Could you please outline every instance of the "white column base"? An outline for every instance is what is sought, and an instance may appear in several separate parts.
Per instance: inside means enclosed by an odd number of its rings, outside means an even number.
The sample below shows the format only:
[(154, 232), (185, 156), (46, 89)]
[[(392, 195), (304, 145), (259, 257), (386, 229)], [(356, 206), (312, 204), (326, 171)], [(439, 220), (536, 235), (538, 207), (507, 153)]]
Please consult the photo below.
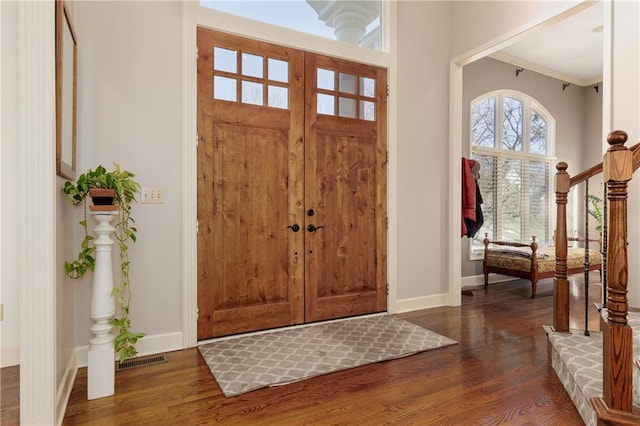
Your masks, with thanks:
[(114, 355), (113, 348), (110, 349), (96, 350), (89, 349), (88, 356), (88, 370), (92, 373), (88, 375), (88, 399), (90, 400), (114, 395), (115, 372)]

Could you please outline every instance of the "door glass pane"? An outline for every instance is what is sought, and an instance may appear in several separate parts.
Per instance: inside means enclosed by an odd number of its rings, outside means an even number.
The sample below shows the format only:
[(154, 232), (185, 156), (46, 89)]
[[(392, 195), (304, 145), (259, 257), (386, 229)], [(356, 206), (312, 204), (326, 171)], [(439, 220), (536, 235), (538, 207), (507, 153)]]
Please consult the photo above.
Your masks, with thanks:
[(360, 116), (359, 118), (364, 120), (371, 121), (375, 121), (375, 104), (374, 102), (366, 101), (360, 101)]
[(375, 97), (375, 79), (371, 78), (364, 77), (360, 77), (360, 95), (363, 96), (371, 97)]
[(531, 114), (530, 127), (530, 153), (547, 154), (547, 139), (548, 127), (546, 122), (534, 109)]
[(268, 106), (271, 107), (286, 109), (288, 108), (288, 88), (276, 86), (268, 85)]
[(261, 56), (246, 53), (242, 53), (242, 74), (248, 76), (259, 78), (263, 78), (263, 57)]
[(355, 99), (339, 97), (339, 116), (349, 118), (356, 118), (356, 103)]
[[(381, 51), (381, 0), (355, 1), (351, 0), (323, 1), (289, 0), (285, 1), (247, 0), (201, 0), (200, 5), (208, 8), (283, 27), (333, 40), (337, 40), (377, 51)], [(341, 27), (337, 24), (348, 21), (351, 25)]]
[(514, 151), (523, 151), (523, 102), (515, 98), (505, 97), (503, 104), (503, 149)]
[(335, 115), (334, 96), (330, 95), (322, 94), (317, 94), (317, 113), (320, 114), (331, 115)]
[(214, 98), (220, 100), (233, 101), (233, 102), (237, 101), (237, 81), (236, 79), (218, 76), (214, 76), (214, 82), (213, 80), (214, 90)]
[(237, 52), (234, 50), (226, 49), (218, 47), (214, 47), (214, 53), (213, 62), (214, 70), (228, 72), (233, 73), (237, 73)]
[(288, 83), (288, 62), (281, 60), (270, 58), (268, 58), (268, 79), (274, 81)]
[(351, 74), (339, 73), (339, 91), (343, 93), (354, 94), (356, 93), (356, 76)]
[(317, 68), (317, 87), (320, 89), (330, 90), (333, 91), (335, 87), (334, 82), (334, 77), (335, 75), (334, 71), (320, 68)]
[(242, 81), (242, 102), (248, 104), (263, 105), (263, 84), (246, 81)]

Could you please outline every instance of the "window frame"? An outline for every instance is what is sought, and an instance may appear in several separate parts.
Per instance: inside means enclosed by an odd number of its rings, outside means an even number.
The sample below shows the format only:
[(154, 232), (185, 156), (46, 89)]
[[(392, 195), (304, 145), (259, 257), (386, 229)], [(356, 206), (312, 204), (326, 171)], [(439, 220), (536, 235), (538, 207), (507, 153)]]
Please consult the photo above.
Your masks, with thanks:
[[(390, 15), (388, 6), (389, 0), (367, 0), (371, 2), (378, 2), (379, 14), (372, 22), (367, 25), (367, 29), (377, 19), (379, 22), (377, 31), (371, 31), (365, 34), (361, 40), (362, 44), (377, 44), (376, 48), (362, 46), (346, 42), (337, 42), (340, 44), (353, 46), (359, 49), (367, 49), (375, 52), (390, 53), (390, 46), (388, 34), (390, 32), (384, 28), (388, 24)], [(281, 25), (253, 17), (226, 11), (215, 7), (216, 0), (197, 0), (197, 6), (201, 11), (208, 10), (212, 10), (218, 14), (232, 18), (238, 18), (251, 21), (255, 24), (265, 24), (269, 26), (297, 33), (296, 39), (300, 36), (305, 35), (333, 42), (339, 41), (334, 38), (299, 29)], [(318, 16), (318, 21), (323, 24), (329, 30), (336, 29), (326, 22), (326, 16), (323, 20)], [(353, 0), (337, 0), (336, 3), (345, 2), (349, 2)], [(349, 11), (347, 15), (352, 15), (354, 11)], [(318, 15), (322, 12), (313, 11)], [(276, 12), (281, 12), (277, 6)], [(328, 18), (335, 20), (335, 16)], [(314, 9), (316, 7), (307, 4)], [(377, 38), (373, 36), (377, 33)], [(327, 15), (331, 15), (330, 11)]]
[[(498, 158), (515, 158), (528, 161), (544, 162), (549, 164), (548, 173), (548, 188), (547, 193), (549, 217), (548, 217), (549, 235), (552, 235), (556, 213), (553, 208), (554, 202), (554, 187), (553, 180), (556, 157), (556, 124), (555, 119), (547, 109), (538, 101), (528, 94), (516, 90), (501, 89), (487, 92), (469, 101), (469, 119), (468, 123), (469, 149), (471, 155), (476, 154), (494, 156)], [(504, 102), (504, 97), (515, 98), (523, 104), (523, 122), (522, 126), (523, 146), (522, 151), (513, 151), (504, 149), (502, 141), (504, 134), (503, 124)], [(495, 98), (494, 147), (478, 146), (473, 145), (473, 109), (476, 104), (490, 98)], [(547, 124), (547, 145), (546, 154), (530, 153), (530, 123), (532, 111), (536, 112)], [(469, 260), (483, 260), (484, 247), (474, 249), (473, 243), (474, 239), (470, 238), (468, 242), (469, 246)], [(525, 195), (522, 202), (522, 212), (528, 211), (529, 197)], [(475, 239), (483, 239), (484, 235), (476, 235)], [(488, 195), (482, 194), (484, 199)]]

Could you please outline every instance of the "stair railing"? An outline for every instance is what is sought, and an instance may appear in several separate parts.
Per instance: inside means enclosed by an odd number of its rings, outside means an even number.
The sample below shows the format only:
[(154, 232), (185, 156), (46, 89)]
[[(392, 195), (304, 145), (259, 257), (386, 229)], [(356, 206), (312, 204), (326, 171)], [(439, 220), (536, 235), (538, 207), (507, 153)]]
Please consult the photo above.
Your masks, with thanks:
[[(569, 283), (567, 276), (569, 267), (568, 262), (568, 243), (574, 241), (584, 243), (584, 260), (583, 264), (584, 272), (584, 336), (590, 335), (588, 324), (589, 320), (589, 288), (591, 265), (591, 258), (590, 243), (598, 243), (599, 250), (602, 254), (603, 247), (602, 234), (597, 239), (589, 237), (589, 201), (589, 179), (583, 179), (576, 181), (567, 174), (567, 163), (561, 162), (557, 164), (556, 185), (557, 221), (554, 238), (556, 242), (556, 271), (554, 283), (554, 331), (569, 332)], [(567, 237), (566, 206), (570, 189), (584, 181), (585, 192), (584, 201), (584, 230), (581, 237)]]
[(569, 332), (569, 287), (566, 275), (567, 265), (566, 204), (570, 187), (602, 172), (605, 185), (605, 221), (603, 229), (604, 239), (603, 277), (606, 281), (605, 305), (607, 309), (606, 314), (601, 316), (601, 325), (603, 340), (603, 397), (591, 398), (591, 403), (598, 417), (598, 425), (640, 425), (640, 416), (633, 413), (633, 382), (632, 375), (633, 351), (632, 328), (627, 324), (628, 301), (627, 297), (628, 271), (627, 244), (627, 183), (631, 180), (633, 172), (640, 166), (640, 143), (629, 149), (624, 146), (628, 136), (624, 131), (615, 131), (609, 134), (607, 140), (610, 146), (601, 163), (571, 178), (566, 171), (568, 166), (563, 162), (557, 163), (556, 186), (556, 198), (558, 217), (556, 247), (556, 276), (554, 282), (554, 330), (562, 332)]
[(607, 186), (607, 198), (609, 206), (608, 240), (607, 244), (608, 256), (607, 279), (608, 284), (606, 318), (602, 316), (603, 356), (603, 397), (592, 398), (591, 403), (597, 414), (600, 424), (640, 424), (640, 417), (633, 415), (633, 380), (632, 376), (633, 360), (633, 331), (627, 322), (628, 304), (627, 294), (628, 276), (627, 232), (627, 184), (632, 178), (634, 167), (634, 153), (624, 146), (628, 136), (624, 131), (614, 131), (606, 138), (610, 146), (603, 159), (603, 178)]
[[(556, 272), (554, 282), (554, 315), (553, 326), (556, 331), (569, 332), (569, 314), (570, 310), (569, 285), (567, 278), (567, 243), (573, 239), (567, 237), (567, 219), (566, 207), (568, 195), (571, 188), (596, 176), (603, 172), (603, 163), (598, 164), (574, 176), (570, 176), (567, 172), (568, 164), (560, 161), (556, 166), (556, 194), (557, 214), (556, 237)], [(603, 185), (603, 229), (600, 244), (602, 255), (602, 280), (603, 288), (602, 307), (606, 307), (607, 299), (608, 231), (608, 219), (607, 186)], [(640, 165), (640, 142), (629, 149), (633, 155), (633, 168), (634, 172)], [(585, 258), (585, 277), (588, 277), (586, 270), (588, 266)], [(585, 206), (585, 217), (587, 214), (588, 206)], [(609, 138), (618, 133), (614, 132), (608, 136)], [(588, 231), (588, 224), (585, 224), (585, 230)]]

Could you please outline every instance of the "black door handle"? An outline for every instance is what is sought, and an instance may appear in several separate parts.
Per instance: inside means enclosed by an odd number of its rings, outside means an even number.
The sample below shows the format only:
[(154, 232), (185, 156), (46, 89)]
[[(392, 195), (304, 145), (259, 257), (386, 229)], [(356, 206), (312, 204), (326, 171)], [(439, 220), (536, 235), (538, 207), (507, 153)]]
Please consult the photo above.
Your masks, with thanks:
[(292, 229), (293, 232), (298, 232), (300, 230), (300, 226), (297, 224), (293, 224), (295, 225), (290, 225), (286, 227)]
[(307, 230), (310, 232), (314, 232), (319, 229), (324, 228), (324, 226), (317, 226), (317, 227), (312, 224), (310, 224), (307, 226)]

